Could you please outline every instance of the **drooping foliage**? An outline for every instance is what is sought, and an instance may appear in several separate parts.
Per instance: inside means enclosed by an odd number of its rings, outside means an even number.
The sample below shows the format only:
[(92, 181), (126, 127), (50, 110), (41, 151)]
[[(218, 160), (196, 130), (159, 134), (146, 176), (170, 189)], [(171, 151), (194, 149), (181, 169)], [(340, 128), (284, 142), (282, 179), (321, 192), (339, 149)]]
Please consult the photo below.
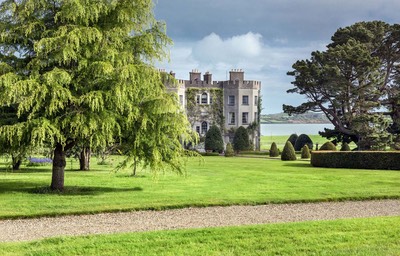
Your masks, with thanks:
[(224, 144), (220, 129), (215, 125), (212, 125), (208, 131), (207, 131), (205, 139), (205, 150), (210, 150), (213, 152), (217, 152), (221, 153), (224, 149)]
[(297, 160), (297, 159), (294, 148), (291, 142), (290, 141), (286, 141), (285, 145), (281, 154), (281, 160), (284, 161), (292, 161)]
[(163, 161), (168, 161), (173, 169), (179, 168), (177, 162), (171, 159), (183, 153), (176, 142), (191, 138), (187, 130), (189, 126), (180, 110), (176, 101), (170, 99), (162, 83), (160, 72), (152, 67), (152, 60), (165, 58), (164, 47), (171, 42), (165, 33), (165, 26), (154, 19), (152, 9), (154, 3), (150, 0), (119, 1), (97, 0), (32, 0), (20, 1), (4, 0), (0, 5), (0, 106), (15, 106), (19, 122), (0, 127), (0, 136), (13, 146), (22, 143), (32, 146), (50, 145), (54, 148), (53, 171), (51, 189), (62, 190), (64, 185), (65, 152), (78, 143), (87, 145), (94, 149), (103, 148), (121, 140), (134, 148), (128, 155), (158, 168)]
[(306, 145), (307, 145), (309, 149), (313, 149), (313, 143), (311, 139), (308, 135), (304, 134), (302, 134), (298, 136), (294, 145), (295, 151), (299, 151), (302, 150), (303, 146)]
[(239, 152), (244, 150), (248, 150), (250, 144), (249, 140), (249, 136), (247, 130), (242, 126), (240, 126), (235, 132), (233, 142), (233, 147), (236, 152)]
[(400, 24), (390, 25), (381, 21), (373, 21), (371, 22), (360, 22), (348, 27), (338, 29), (332, 37), (332, 41), (325, 51), (316, 51), (311, 53), (311, 58), (306, 60), (300, 60), (293, 64), (293, 70), (287, 74), (294, 77), (293, 89), (288, 90), (288, 93), (297, 93), (305, 96), (307, 101), (296, 107), (288, 105), (283, 106), (284, 112), (289, 114), (302, 113), (309, 111), (323, 112), (334, 126), (334, 129), (326, 129), (320, 134), (328, 139), (333, 138), (338, 142), (355, 142), (359, 149), (382, 149), (400, 134), (400, 106), (399, 102), (400, 96), (399, 70), (400, 58)]
[(271, 145), (269, 152), (269, 156), (272, 157), (278, 157), (279, 155), (279, 150), (275, 142), (274, 141)]

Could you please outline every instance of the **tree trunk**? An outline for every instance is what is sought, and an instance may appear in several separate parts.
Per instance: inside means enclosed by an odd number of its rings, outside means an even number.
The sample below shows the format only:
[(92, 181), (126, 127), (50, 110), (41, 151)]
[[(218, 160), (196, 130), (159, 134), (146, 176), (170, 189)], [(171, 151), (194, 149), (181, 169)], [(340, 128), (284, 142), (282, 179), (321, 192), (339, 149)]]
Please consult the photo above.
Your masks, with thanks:
[(21, 166), (22, 160), (18, 157), (12, 156), (12, 169), (13, 171), (21, 169), (20, 168), (20, 164)]
[(63, 191), (64, 187), (64, 172), (66, 164), (66, 155), (63, 146), (59, 143), (58, 142), (54, 150), (53, 164), (52, 169), (52, 176), (51, 189), (54, 190)]
[(79, 159), (80, 163), (80, 170), (89, 170), (90, 166), (90, 159), (91, 151), (89, 147), (84, 147), (81, 152), (80, 155)]

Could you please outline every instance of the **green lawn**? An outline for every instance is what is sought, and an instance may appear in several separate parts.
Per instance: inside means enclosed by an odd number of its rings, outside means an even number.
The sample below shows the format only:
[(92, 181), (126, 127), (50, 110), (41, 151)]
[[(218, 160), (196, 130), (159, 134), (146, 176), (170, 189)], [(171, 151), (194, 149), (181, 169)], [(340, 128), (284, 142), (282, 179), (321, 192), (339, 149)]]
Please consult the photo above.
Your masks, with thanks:
[(0, 243), (0, 255), (12, 255), (341, 255), (345, 256), (352, 255), (374, 256), (379, 255), (400, 255), (400, 217), (384, 217), (382, 218), (372, 218), (328, 221), (276, 224), (219, 228), (198, 229), (121, 234), (57, 238), (47, 239), (34, 242), (8, 243)]
[(114, 173), (111, 166), (98, 166), (92, 161), (93, 171), (74, 171), (76, 163), (71, 167), (68, 160), (65, 180), (66, 192), (62, 194), (42, 193), (50, 183), (51, 177), (50, 166), (25, 169), (19, 172), (0, 171), (0, 218), (10, 218), (44, 216), (80, 213), (91, 213), (107, 211), (125, 211), (135, 209), (159, 209), (195, 206), (297, 202), (339, 200), (353, 199), (358, 200), (378, 198), (400, 198), (400, 171), (387, 171), (334, 169), (314, 168), (307, 161), (284, 162), (275, 159), (259, 158), (242, 158), (206, 157), (201, 165), (198, 160), (192, 160), (188, 163), (186, 176), (181, 176), (169, 173), (162, 174), (155, 178), (150, 172), (139, 172), (139, 177), (130, 177), (128, 172)]

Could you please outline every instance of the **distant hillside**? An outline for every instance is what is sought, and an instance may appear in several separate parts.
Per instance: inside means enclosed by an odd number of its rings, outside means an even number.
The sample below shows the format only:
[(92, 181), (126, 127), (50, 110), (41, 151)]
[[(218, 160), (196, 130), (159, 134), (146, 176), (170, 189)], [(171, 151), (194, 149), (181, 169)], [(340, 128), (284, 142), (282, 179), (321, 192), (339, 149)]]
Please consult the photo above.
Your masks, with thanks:
[(261, 123), (297, 123), (301, 124), (310, 123), (330, 123), (329, 121), (324, 114), (320, 113), (318, 113), (308, 112), (310, 113), (298, 114), (290, 116), (284, 113), (270, 114), (261, 115)]

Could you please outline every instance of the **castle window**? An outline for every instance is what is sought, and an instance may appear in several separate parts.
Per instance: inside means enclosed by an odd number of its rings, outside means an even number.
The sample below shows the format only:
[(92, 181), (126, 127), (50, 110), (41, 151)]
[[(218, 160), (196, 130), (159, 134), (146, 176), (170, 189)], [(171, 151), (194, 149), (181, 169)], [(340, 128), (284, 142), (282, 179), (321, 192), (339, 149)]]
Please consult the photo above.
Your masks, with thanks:
[(233, 106), (235, 105), (235, 96), (233, 95), (229, 95), (228, 100), (228, 105)]
[(242, 115), (242, 124), (248, 124), (248, 112), (243, 112)]
[(242, 105), (249, 105), (249, 96), (247, 95), (243, 95), (242, 98)]
[(196, 131), (199, 135), (200, 133), (200, 126), (196, 126)]
[(182, 106), (183, 104), (183, 95), (179, 95), (179, 101)]
[(201, 127), (201, 133), (203, 134), (207, 133), (208, 127), (208, 126), (207, 122), (203, 121), (205, 122), (202, 122)]
[(208, 102), (208, 94), (204, 92), (201, 96), (201, 104), (207, 104)]
[(196, 95), (196, 103), (199, 104), (200, 104), (200, 101), (201, 95)]
[(235, 124), (235, 112), (229, 112), (229, 124)]
[(254, 96), (254, 105), (257, 106), (258, 104), (258, 96)]

